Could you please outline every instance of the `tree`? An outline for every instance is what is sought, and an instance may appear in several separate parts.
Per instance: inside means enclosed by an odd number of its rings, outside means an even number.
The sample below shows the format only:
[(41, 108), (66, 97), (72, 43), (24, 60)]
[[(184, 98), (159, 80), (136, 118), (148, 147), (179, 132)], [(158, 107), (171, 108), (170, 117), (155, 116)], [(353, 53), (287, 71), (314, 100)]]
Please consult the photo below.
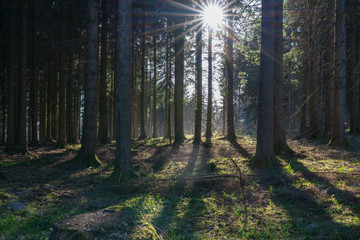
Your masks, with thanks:
[(152, 133), (153, 138), (156, 138), (157, 136), (157, 45), (156, 47), (157, 41), (157, 37), (155, 34), (153, 37), (153, 61), (154, 67), (153, 72), (154, 70), (153, 83), (153, 135)]
[(286, 142), (285, 129), (283, 119), (284, 119), (283, 96), (283, 0), (276, 0), (275, 19), (275, 30), (274, 55), (275, 59), (274, 66), (274, 130), (274, 149), (275, 153), (285, 153), (292, 152)]
[(17, 142), (17, 151), (25, 155), (28, 151), (27, 149), (26, 132), (26, 103), (27, 81), (26, 83), (27, 75), (27, 28), (28, 20), (27, 22), (28, 14), (27, 16), (28, 8), (28, 0), (22, 1), (21, 36), (21, 41), (20, 46), (21, 50), (20, 61), (20, 65), (19, 88), (19, 101), (18, 130), (19, 132)]
[(206, 139), (206, 143), (211, 143), (212, 131), (212, 67), (213, 69), (212, 62), (212, 31), (211, 27), (209, 27), (208, 52), (208, 102), (207, 115), (206, 134), (205, 132)]
[(80, 165), (85, 166), (96, 166), (100, 164), (95, 153), (96, 147), (97, 138), (96, 117), (96, 97), (97, 67), (98, 55), (97, 51), (98, 33), (98, 13), (97, 0), (88, 0), (88, 11), (87, 34), (86, 61), (85, 93), (84, 106), (83, 131), (83, 135), (81, 148), (79, 153), (77, 159)]
[(336, 13), (335, 36), (335, 61), (336, 65), (335, 78), (334, 101), (334, 115), (331, 144), (343, 144), (345, 141), (345, 125), (344, 127), (345, 119), (345, 86), (346, 64), (345, 66), (346, 58), (346, 42), (345, 19), (345, 1), (341, 0), (336, 0)]
[(308, 75), (309, 92), (310, 116), (310, 132), (311, 130), (310, 136), (314, 138), (318, 137), (319, 132), (318, 117), (318, 103), (317, 96), (318, 98), (317, 89), (317, 80), (318, 82), (317, 73), (317, 61), (316, 40), (317, 42), (316, 33), (317, 33), (316, 28), (316, 20), (315, 16), (316, 6), (316, 1), (307, 1), (306, 6), (308, 10), (306, 30), (307, 36), (307, 41), (309, 44), (307, 47), (307, 53)]
[[(59, 106), (58, 119), (58, 133), (57, 146), (61, 148), (67, 147), (66, 146), (66, 121), (65, 116), (66, 118), (65, 101), (65, 91), (66, 87), (65, 82), (66, 84), (65, 71), (65, 52), (63, 49), (60, 53), (60, 69), (59, 78), (60, 76), (59, 83), (59, 103), (58, 108)], [(66, 22), (65, 19), (62, 23), (61, 32), (62, 41), (65, 42), (66, 40)], [(63, 18), (66, 18), (66, 0), (62, 0), (62, 14)]]
[(100, 101), (99, 108), (100, 106), (99, 117), (99, 139), (100, 143), (105, 144), (109, 143), (108, 129), (108, 125), (107, 88), (107, 67), (108, 63), (107, 58), (108, 50), (107, 29), (108, 21), (107, 12), (109, 11), (108, 4), (108, 0), (102, 0), (101, 11), (101, 54), (100, 77)]
[(328, 25), (326, 29), (326, 49), (324, 57), (325, 64), (324, 68), (325, 88), (326, 88), (325, 95), (325, 113), (324, 132), (324, 136), (325, 140), (330, 141), (331, 137), (333, 122), (333, 117), (334, 95), (334, 74), (332, 73), (334, 68), (334, 36), (333, 32), (334, 26), (334, 16), (335, 0), (328, 0), (326, 7), (327, 19)]
[(275, 0), (264, 0), (262, 3), (261, 40), (260, 73), (259, 80), (258, 109), (257, 143), (255, 157), (253, 163), (256, 167), (262, 167), (269, 166), (275, 158), (274, 153), (274, 78), (274, 72), (275, 66), (274, 62), (275, 48), (274, 25), (275, 17)]
[(229, 24), (228, 28), (227, 45), (227, 52), (226, 56), (227, 62), (226, 61), (227, 71), (227, 124), (227, 134), (226, 138), (230, 140), (231, 141), (235, 141), (236, 139), (234, 121), (233, 99), (234, 90), (234, 82), (233, 84), (234, 79), (233, 58), (233, 23), (231, 18), (228, 22)]
[(15, 22), (16, 16), (16, 1), (10, 1), (11, 6), (10, 7), (10, 38), (9, 61), (9, 71), (8, 94), (8, 106), (7, 129), (7, 135), (6, 148), (6, 152), (12, 154), (15, 150), (15, 42), (15, 30), (16, 20)]
[(141, 83), (140, 102), (140, 135), (139, 139), (143, 139), (147, 137), (146, 135), (145, 128), (145, 109), (146, 111), (145, 104), (145, 66), (146, 68), (145, 59), (146, 49), (145, 42), (146, 38), (145, 31), (145, 14), (143, 11), (142, 18), (142, 27), (141, 46)]
[(175, 40), (174, 39), (175, 61), (175, 75), (174, 98), (174, 110), (175, 114), (174, 118), (175, 126), (175, 137), (174, 144), (182, 143), (185, 139), (184, 130), (184, 110), (183, 112), (184, 106), (184, 47), (185, 41), (184, 24), (179, 16), (175, 18), (175, 23), (177, 27), (174, 32), (174, 36)]
[(350, 44), (349, 55), (350, 53), (349, 60), (349, 67), (350, 89), (350, 133), (355, 134), (360, 131), (359, 116), (359, 85), (356, 74), (356, 52), (357, 48), (356, 43), (357, 34), (356, 27), (356, 20), (357, 0), (349, 0), (350, 20), (350, 26), (349, 35), (350, 41), (349, 46)]
[(37, 1), (33, 0), (33, 16), (32, 14), (33, 22), (33, 27), (32, 31), (33, 35), (33, 45), (32, 72), (31, 95), (31, 106), (32, 110), (31, 115), (31, 121), (32, 125), (31, 128), (32, 144), (37, 146), (38, 142), (38, 126), (37, 128), (38, 120), (38, 67), (37, 54), (38, 56), (37, 49)]
[(196, 100), (195, 119), (195, 123), (194, 144), (200, 144), (201, 140), (201, 132), (202, 110), (202, 25), (200, 25), (196, 33), (196, 72), (195, 70), (196, 76)]
[(132, 54), (131, 41), (132, 43), (132, 0), (119, 0), (119, 29), (123, 29), (119, 33), (119, 41), (118, 45), (119, 51), (119, 55), (118, 59), (119, 65), (118, 72), (119, 70), (118, 85), (117, 124), (116, 146), (115, 167), (110, 179), (117, 182), (126, 181), (132, 174), (131, 136), (131, 81), (132, 73), (131, 68)]

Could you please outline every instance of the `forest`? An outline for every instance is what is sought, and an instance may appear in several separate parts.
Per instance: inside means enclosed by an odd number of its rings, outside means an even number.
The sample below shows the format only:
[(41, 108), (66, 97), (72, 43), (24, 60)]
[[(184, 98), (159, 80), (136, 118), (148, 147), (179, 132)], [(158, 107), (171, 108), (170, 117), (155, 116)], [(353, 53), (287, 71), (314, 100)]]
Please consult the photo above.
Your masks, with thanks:
[(0, 8), (0, 240), (23, 239), (45, 240), (96, 239), (173, 239), (197, 240), (218, 239), (360, 239), (360, 0), (62, 0), (1, 0)]

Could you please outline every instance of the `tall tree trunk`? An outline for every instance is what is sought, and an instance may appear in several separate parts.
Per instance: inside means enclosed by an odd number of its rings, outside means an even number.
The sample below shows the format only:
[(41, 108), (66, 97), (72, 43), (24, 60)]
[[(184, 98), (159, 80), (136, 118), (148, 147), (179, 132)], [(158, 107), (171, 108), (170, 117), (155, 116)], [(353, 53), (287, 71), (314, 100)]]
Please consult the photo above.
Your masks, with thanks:
[(107, 43), (108, 45), (107, 34), (107, 19), (108, 4), (108, 0), (102, 0), (102, 9), (101, 14), (102, 12), (101, 37), (101, 57), (100, 80), (100, 102), (99, 107), (100, 105), (99, 128), (99, 139), (100, 143), (105, 144), (109, 143), (108, 128), (108, 120), (107, 97), (107, 66), (108, 62), (107, 60), (108, 48)]
[(275, 49), (274, 25), (275, 15), (275, 0), (264, 0), (262, 3), (261, 39), (260, 73), (259, 80), (258, 112), (257, 141), (256, 152), (253, 164), (258, 167), (265, 167), (270, 165), (275, 158), (274, 153), (274, 79), (274, 75), (275, 63), (274, 65)]
[(206, 135), (206, 143), (211, 143), (212, 131), (212, 30), (213, 29), (209, 28), (208, 51), (208, 98), (207, 117), (206, 132), (205, 137)]
[(335, 36), (335, 59), (336, 65), (335, 80), (334, 103), (334, 118), (332, 134), (332, 144), (343, 144), (345, 140), (345, 125), (344, 127), (345, 120), (345, 90), (346, 60), (346, 41), (345, 18), (345, 1), (341, 0), (336, 0), (336, 13)]
[(53, 121), (52, 117), (53, 109), (52, 111), (53, 105), (53, 78), (52, 69), (51, 65), (52, 65), (51, 57), (49, 57), (48, 63), (47, 76), (48, 74), (47, 95), (47, 113), (46, 134), (45, 141), (47, 142), (51, 142), (53, 141), (52, 134), (52, 124), (53, 126), (52, 119)]
[(131, 68), (132, 54), (131, 46), (132, 32), (132, 0), (119, 0), (119, 28), (123, 31), (119, 31), (119, 71), (118, 86), (117, 125), (116, 150), (115, 163), (115, 169), (110, 177), (113, 181), (120, 182), (126, 181), (131, 177), (132, 173), (131, 137), (131, 83), (132, 73)]
[(283, 0), (276, 0), (275, 25), (275, 39), (274, 52), (275, 56), (274, 75), (274, 138), (274, 149), (275, 153), (287, 153), (291, 151), (286, 142), (286, 137), (285, 133), (284, 120), (283, 94)]
[(132, 112), (131, 110), (132, 116), (132, 138), (136, 138), (137, 136), (137, 114), (136, 103), (136, 89), (137, 83), (136, 72), (135, 68), (136, 68), (135, 46), (135, 38), (133, 38), (132, 41), (132, 53), (134, 57), (133, 56), (132, 63), (132, 82), (131, 89), (132, 107)]
[(226, 64), (227, 68), (227, 79), (228, 83), (227, 100), (227, 134), (226, 138), (230, 140), (231, 141), (235, 141), (236, 139), (234, 121), (233, 99), (234, 89), (233, 91), (234, 85), (233, 81), (234, 83), (233, 56), (233, 23), (231, 18), (229, 21), (228, 33), (227, 42), (227, 60)]
[[(112, 107), (113, 111), (113, 129), (112, 127), (113, 132), (112, 135), (114, 136), (112, 137), (115, 141), (116, 140), (116, 136), (117, 120), (117, 88), (118, 84), (117, 80), (118, 76), (118, 50), (119, 49), (115, 48), (114, 55), (114, 60), (113, 58), (114, 66), (114, 76), (113, 83), (114, 81), (113, 97), (112, 95), (113, 103)], [(115, 42), (116, 46), (118, 43), (118, 39), (116, 39)], [(118, 18), (117, 21), (115, 22), (118, 22)], [(118, 35), (117, 33), (116, 35)]]
[(175, 70), (174, 103), (174, 110), (175, 138), (174, 143), (181, 143), (185, 140), (184, 129), (184, 110), (183, 112), (184, 106), (184, 49), (185, 39), (184, 28), (182, 20), (178, 16), (176, 19), (177, 28), (174, 32), (175, 36), (174, 35), (175, 41), (174, 45), (175, 55)]
[[(59, 83), (59, 108), (58, 129), (58, 133), (57, 146), (63, 149), (66, 145), (66, 124), (65, 97), (65, 92), (66, 84), (65, 86), (66, 81), (65, 72), (65, 52), (63, 48), (60, 53), (60, 73), (59, 78), (60, 76)], [(61, 33), (63, 44), (66, 40), (66, 23), (65, 19), (67, 6), (66, 5), (66, 0), (63, 0), (62, 3), (63, 4), (62, 9), (62, 13), (63, 19)]]
[(142, 139), (146, 138), (145, 125), (145, 77), (145, 65), (146, 67), (145, 60), (145, 54), (146, 49), (145, 44), (146, 37), (145, 32), (145, 13), (143, 13), (142, 18), (142, 27), (141, 46), (141, 84), (140, 103), (140, 137), (138, 138)]
[(166, 41), (166, 61), (165, 65), (166, 77), (166, 83), (165, 102), (165, 137), (171, 140), (171, 108), (170, 99), (171, 79), (171, 55), (169, 49), (170, 48), (169, 43), (169, 32), (167, 32)]
[(98, 48), (97, 49), (98, 35), (98, 11), (97, 0), (88, 0), (88, 14), (87, 37), (86, 69), (85, 86), (84, 112), (83, 125), (83, 130), (82, 143), (80, 152), (78, 156), (79, 164), (84, 166), (99, 165), (99, 162), (97, 158), (95, 153), (96, 149), (97, 135), (97, 126), (96, 117), (97, 113), (96, 106), (96, 96), (97, 74)]
[(196, 90), (196, 101), (195, 120), (194, 144), (200, 144), (201, 142), (201, 133), (202, 111), (202, 27), (201, 24), (198, 30), (197, 29), (196, 38)]
[(54, 58), (53, 61), (53, 63), (51, 67), (52, 79), (53, 88), (49, 91), (52, 91), (52, 108), (51, 106), (52, 113), (52, 117), (51, 124), (52, 122), (51, 129), (53, 141), (58, 139), (58, 105), (59, 86), (58, 84), (59, 80), (58, 77), (59, 75), (57, 67), (58, 65), (58, 59)]
[(325, 86), (326, 90), (325, 95), (325, 115), (324, 132), (324, 136), (325, 140), (330, 141), (331, 137), (333, 122), (334, 93), (334, 74), (332, 73), (334, 68), (334, 36), (333, 32), (334, 28), (334, 20), (335, 0), (328, 0), (326, 8), (328, 19), (328, 25), (326, 33), (326, 41), (325, 60), (324, 74), (325, 72)]
[(350, 133), (355, 134), (360, 131), (359, 116), (359, 84), (357, 79), (356, 70), (357, 66), (356, 65), (356, 57), (357, 59), (356, 53), (357, 47), (356, 42), (357, 38), (356, 23), (356, 19), (357, 1), (353, 0), (349, 0), (350, 18), (350, 37), (349, 35), (350, 41), (349, 71), (350, 85), (350, 114), (351, 112), (350, 119)]
[(26, 83), (27, 75), (27, 26), (28, 0), (22, 0), (22, 17), (21, 40), (21, 45), (20, 66), (19, 89), (19, 127), (18, 125), (19, 134), (17, 143), (18, 145), (17, 149), (20, 153), (25, 154), (29, 151), (27, 150), (26, 131), (26, 103), (27, 81)]
[(33, 33), (33, 60), (32, 65), (33, 63), (32, 69), (33, 77), (32, 75), (31, 94), (31, 106), (32, 110), (31, 114), (32, 130), (32, 144), (37, 146), (38, 142), (38, 89), (38, 75), (37, 48), (37, 0), (33, 0)]
[(307, 123), (308, 107), (307, 109), (308, 101), (308, 68), (307, 59), (304, 55), (303, 57), (303, 65), (304, 63), (303, 78), (302, 89), (301, 93), (302, 95), (301, 100), (301, 104), (300, 123), (300, 127), (299, 132), (301, 133), (305, 133), (307, 130)]
[(153, 37), (154, 52), (153, 55), (154, 68), (153, 85), (153, 134), (152, 134), (154, 139), (155, 138), (157, 137), (157, 37), (155, 34)]
[(308, 64), (309, 84), (309, 88), (310, 120), (310, 125), (311, 137), (314, 138), (318, 137), (319, 132), (318, 117), (318, 107), (317, 94), (318, 96), (317, 89), (317, 64), (316, 57), (317, 53), (316, 44), (316, 29), (315, 31), (316, 24), (315, 11), (316, 5), (315, 1), (308, 1), (307, 5), (308, 11), (308, 19), (307, 23), (308, 27), (307, 35), (307, 39), (309, 43), (307, 55), (308, 57), (307, 65)]
[(9, 73), (8, 92), (8, 96), (7, 131), (6, 152), (12, 154), (15, 150), (15, 60), (16, 56), (15, 51), (15, 43), (16, 39), (15, 35), (16, 15), (16, 2), (12, 0), (10, 3), (11, 4), (10, 9), (10, 38), (9, 61)]
[[(66, 90), (67, 88), (66, 97), (66, 118), (67, 142), (73, 144), (77, 142), (75, 138), (75, 136), (76, 132), (74, 123), (75, 119), (75, 101), (74, 94), (76, 94), (76, 90), (74, 88), (74, 75), (73, 44), (70, 43), (69, 51), (68, 76)], [(73, 42), (73, 13), (70, 6), (69, 15), (69, 40)]]

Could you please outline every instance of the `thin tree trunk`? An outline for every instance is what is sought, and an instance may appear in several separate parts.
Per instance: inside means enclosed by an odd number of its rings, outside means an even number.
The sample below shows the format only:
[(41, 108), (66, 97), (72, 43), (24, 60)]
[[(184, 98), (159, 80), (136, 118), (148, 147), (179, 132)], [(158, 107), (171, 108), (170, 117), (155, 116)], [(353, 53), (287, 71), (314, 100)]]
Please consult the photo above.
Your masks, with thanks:
[(102, 0), (101, 15), (102, 13), (101, 36), (101, 57), (100, 80), (100, 105), (99, 103), (100, 109), (99, 122), (99, 139), (100, 143), (105, 144), (109, 143), (108, 128), (108, 120), (107, 97), (107, 65), (108, 63), (107, 58), (108, 50), (107, 52), (108, 47), (107, 32), (107, 18), (108, 4), (108, 0)]
[(32, 127), (32, 144), (37, 146), (38, 142), (38, 126), (37, 128), (38, 122), (38, 75), (37, 48), (37, 0), (33, 0), (33, 54), (32, 70), (33, 76), (32, 75), (31, 95), (31, 103), (32, 113), (31, 117)]
[(209, 27), (208, 51), (208, 100), (207, 115), (206, 134), (205, 133), (206, 139), (206, 143), (211, 143), (212, 131), (212, 31)]
[(264, 0), (262, 3), (261, 39), (260, 73), (259, 80), (258, 112), (257, 141), (256, 152), (253, 164), (258, 167), (262, 167), (269, 166), (275, 158), (274, 153), (274, 78), (274, 72), (275, 66), (274, 62), (275, 52), (275, 36), (274, 32), (275, 8), (276, 1), (272, 0)]
[(346, 41), (345, 18), (345, 1), (341, 0), (336, 0), (336, 13), (335, 36), (335, 57), (336, 65), (335, 80), (334, 103), (334, 118), (332, 134), (332, 144), (343, 144), (345, 141), (345, 125), (344, 127), (345, 119), (345, 92), (346, 58)]
[(54, 59), (53, 65), (51, 66), (52, 70), (52, 73), (53, 89), (50, 90), (53, 91), (52, 106), (52, 124), (51, 128), (53, 140), (57, 140), (58, 138), (58, 114), (59, 106), (58, 102), (59, 88), (58, 81), (59, 83), (58, 75), (59, 77), (57, 66), (58, 64), (57, 59)]
[(26, 83), (27, 75), (27, 26), (28, 0), (22, 0), (22, 17), (21, 40), (21, 45), (20, 66), (19, 89), (19, 125), (18, 127), (19, 131), (18, 142), (17, 140), (18, 145), (17, 149), (20, 153), (25, 154), (29, 151), (27, 150), (26, 131), (26, 103), (27, 81)]
[(118, 86), (117, 125), (116, 150), (115, 163), (115, 168), (110, 178), (111, 179), (116, 182), (122, 182), (128, 180), (132, 175), (132, 167), (131, 140), (131, 82), (132, 74), (131, 67), (132, 53), (131, 49), (132, 29), (132, 0), (119, 0), (119, 28), (123, 31), (119, 31), (119, 71)]
[(97, 113), (96, 106), (96, 96), (97, 74), (98, 48), (97, 49), (98, 35), (98, 14), (97, 0), (88, 0), (88, 12), (87, 41), (86, 67), (84, 108), (83, 129), (82, 143), (80, 152), (77, 158), (78, 158), (80, 165), (87, 166), (95, 165), (96, 166), (100, 164), (97, 158), (95, 153), (96, 149), (97, 135), (97, 126), (96, 117)]
[(350, 104), (350, 134), (357, 134), (360, 130), (359, 125), (360, 127), (359, 120), (359, 84), (357, 79), (356, 70), (356, 56), (356, 52), (357, 48), (356, 43), (357, 34), (356, 29), (356, 19), (357, 1), (353, 0), (349, 0), (350, 7), (350, 34), (349, 39), (350, 37), (349, 67), (350, 89), (350, 99), (351, 97)]
[(157, 45), (156, 47), (157, 41), (157, 36), (155, 35), (153, 36), (154, 54), (153, 58), (154, 66), (153, 87), (153, 138), (156, 138), (157, 136)]
[(196, 38), (196, 101), (195, 122), (194, 144), (200, 144), (201, 142), (201, 133), (202, 111), (202, 27), (201, 25), (197, 31)]
[(181, 143), (185, 140), (184, 129), (184, 116), (183, 112), (184, 106), (184, 46), (185, 42), (184, 27), (181, 21), (178, 16), (176, 23), (180, 26), (174, 31), (175, 37), (174, 35), (175, 41), (174, 45), (175, 55), (175, 70), (174, 103), (174, 111), (175, 117), (174, 115), (175, 133), (175, 144)]
[(315, 25), (316, 27), (315, 11), (316, 5), (314, 1), (309, 1), (308, 6), (307, 5), (309, 11), (307, 24), (308, 28), (307, 35), (308, 33), (307, 39), (309, 43), (307, 55), (308, 59), (307, 63), (308, 65), (309, 79), (308, 78), (309, 84), (309, 88), (310, 120), (310, 128), (311, 134), (310, 134), (312, 138), (317, 138), (319, 133), (318, 117), (318, 113), (317, 88), (316, 84), (318, 80), (317, 77), (316, 57), (317, 53), (316, 46), (316, 34)]
[(235, 141), (236, 139), (234, 123), (234, 119), (233, 100), (233, 96), (234, 92), (233, 87), (234, 76), (233, 63), (233, 23), (231, 18), (229, 21), (227, 45), (227, 64), (226, 62), (227, 68), (228, 92), (227, 97), (227, 134), (226, 138), (230, 141)]
[(145, 128), (145, 50), (146, 52), (145, 43), (146, 38), (145, 33), (145, 15), (143, 12), (142, 18), (142, 22), (141, 51), (141, 84), (140, 103), (140, 135), (139, 139), (143, 139), (147, 137), (146, 135)]
[(46, 134), (45, 141), (50, 143), (51, 142), (53, 141), (52, 136), (52, 125), (53, 125), (52, 121), (52, 117), (53, 97), (53, 78), (52, 69), (51, 65), (52, 65), (51, 57), (49, 57), (48, 64), (47, 74), (48, 74), (47, 94), (47, 113)]
[[(73, 144), (77, 142), (75, 137), (76, 131), (75, 124), (74, 126), (75, 116), (75, 99), (74, 94), (76, 94), (76, 90), (74, 88), (74, 64), (73, 55), (74, 57), (73, 48), (73, 44), (70, 43), (69, 52), (68, 75), (67, 84), (66, 89), (67, 87), (66, 98), (66, 122), (67, 138), (67, 142)], [(70, 6), (69, 15), (69, 40), (73, 42), (73, 13)]]
[[(66, 84), (65, 69), (65, 51), (62, 49), (60, 53), (60, 58), (59, 91), (59, 104), (58, 133), (57, 146), (63, 149), (66, 145), (66, 120), (65, 99)], [(62, 13), (63, 19), (61, 33), (63, 44), (66, 40), (66, 23), (65, 18), (66, 14), (67, 6), (66, 0), (63, 0), (62, 3), (63, 4), (62, 9)]]
[(275, 153), (287, 153), (291, 151), (286, 142), (285, 129), (284, 124), (283, 89), (283, 0), (276, 0), (275, 25), (275, 39), (274, 52), (275, 56), (274, 75), (274, 134), (274, 149)]
[(325, 95), (325, 115), (324, 132), (324, 136), (325, 140), (330, 141), (331, 137), (333, 122), (334, 93), (334, 74), (332, 73), (334, 69), (334, 33), (333, 35), (334, 26), (333, 28), (334, 20), (335, 0), (327, 0), (327, 9), (328, 23), (329, 27), (327, 29), (326, 39), (325, 64), (324, 68), (325, 78), (325, 86), (326, 90)]
[(10, 38), (9, 61), (9, 72), (8, 95), (8, 101), (7, 134), (6, 148), (6, 152), (12, 154), (15, 150), (15, 57), (16, 59), (15, 52), (15, 44), (16, 39), (15, 35), (16, 15), (16, 1), (10, 1), (11, 6), (10, 7)]

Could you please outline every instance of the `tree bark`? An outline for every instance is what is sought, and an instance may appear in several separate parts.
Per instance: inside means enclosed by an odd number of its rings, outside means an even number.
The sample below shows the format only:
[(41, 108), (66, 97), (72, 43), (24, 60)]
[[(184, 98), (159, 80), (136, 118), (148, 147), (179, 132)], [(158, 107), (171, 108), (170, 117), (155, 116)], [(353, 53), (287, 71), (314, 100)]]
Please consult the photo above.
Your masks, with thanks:
[[(66, 84), (65, 65), (65, 50), (61, 48), (60, 57), (60, 69), (59, 78), (60, 76), (59, 83), (59, 98), (58, 129), (58, 133), (57, 146), (61, 148), (67, 147), (66, 146), (66, 119), (65, 100), (66, 94), (65, 96), (66, 87), (65, 82)], [(67, 6), (66, 5), (66, 0), (62, 0), (62, 14), (63, 18), (61, 32), (62, 40), (64, 44), (66, 40), (66, 20), (65, 22)]]
[(15, 35), (16, 15), (16, 2), (13, 0), (10, 3), (10, 38), (9, 61), (9, 71), (8, 94), (8, 104), (7, 131), (6, 152), (11, 154), (11, 153), (15, 152), (15, 56), (15, 47), (16, 39)]
[(325, 95), (325, 115), (324, 132), (324, 136), (325, 140), (330, 141), (331, 137), (333, 122), (334, 93), (334, 74), (332, 73), (334, 69), (334, 35), (333, 33), (335, 2), (334, 0), (328, 0), (326, 8), (327, 8), (328, 24), (329, 25), (326, 32), (326, 44), (324, 74), (325, 72), (325, 86), (326, 90)]
[(175, 44), (174, 42), (175, 58), (175, 75), (174, 98), (174, 110), (175, 138), (174, 143), (177, 144), (181, 143), (185, 140), (184, 129), (184, 110), (183, 112), (184, 106), (184, 49), (185, 39), (184, 28), (182, 20), (178, 16), (176, 19), (176, 25), (178, 25), (174, 32)]
[(132, 32), (132, 0), (119, 0), (119, 29), (123, 29), (119, 33), (119, 69), (118, 87), (117, 124), (116, 150), (115, 163), (115, 167), (114, 171), (110, 177), (113, 181), (120, 182), (128, 180), (132, 175), (131, 136), (131, 83), (132, 73), (131, 68), (132, 54), (131, 46)]
[(354, 0), (349, 0), (350, 29), (349, 33), (350, 43), (349, 42), (350, 47), (349, 66), (350, 90), (350, 133), (355, 134), (359, 133), (360, 129), (359, 118), (359, 84), (357, 79), (356, 70), (357, 67), (356, 54), (357, 47), (356, 42), (357, 38), (356, 23), (356, 18), (357, 2)]
[(287, 144), (286, 139), (284, 121), (283, 93), (283, 30), (283, 0), (276, 0), (275, 21), (275, 39), (274, 52), (275, 56), (274, 75), (274, 138), (274, 150), (276, 154), (283, 153), (287, 153), (292, 151)]
[(201, 24), (198, 30), (197, 29), (196, 38), (196, 90), (196, 101), (195, 120), (194, 143), (195, 144), (200, 144), (201, 142), (201, 133), (202, 111), (202, 26)]
[(37, 0), (33, 0), (33, 33), (33, 56), (32, 69), (33, 77), (32, 75), (31, 96), (31, 109), (32, 107), (31, 117), (32, 127), (31, 125), (32, 130), (31, 134), (32, 138), (32, 144), (37, 146), (38, 142), (38, 89), (38, 74), (37, 47)]
[(236, 139), (234, 121), (233, 99), (234, 90), (234, 86), (233, 54), (233, 23), (231, 18), (229, 21), (228, 33), (227, 42), (227, 63), (226, 61), (227, 71), (228, 90), (227, 93), (227, 134), (226, 138), (230, 141), (235, 141)]
[(209, 28), (208, 51), (208, 99), (207, 116), (206, 133), (205, 135), (206, 139), (206, 143), (211, 143), (212, 131), (212, 30), (213, 29)]
[(259, 82), (258, 111), (257, 141), (256, 152), (253, 164), (257, 167), (263, 168), (270, 165), (275, 158), (274, 153), (274, 78), (274, 72), (275, 66), (274, 62), (275, 52), (275, 41), (274, 32), (275, 8), (275, 0), (263, 0), (262, 3), (261, 39), (260, 71)]
[(146, 111), (145, 104), (145, 65), (146, 67), (145, 60), (145, 54), (146, 49), (145, 44), (146, 37), (145, 32), (145, 13), (143, 13), (142, 18), (142, 27), (141, 46), (141, 83), (140, 102), (140, 135), (139, 139), (143, 139), (147, 137), (146, 135), (145, 128), (145, 109)]
[(155, 138), (157, 137), (157, 37), (155, 34), (153, 37), (154, 53), (153, 54), (154, 69), (153, 84), (153, 134), (152, 134), (154, 139)]
[(338, 144), (342, 145), (345, 141), (345, 125), (344, 127), (345, 119), (345, 90), (346, 60), (346, 41), (345, 18), (345, 1), (341, 0), (336, 0), (336, 13), (335, 36), (335, 59), (336, 65), (335, 80), (334, 103), (334, 118), (331, 144)]
[(22, 154), (26, 154), (28, 152), (27, 148), (26, 133), (26, 103), (27, 81), (26, 83), (27, 75), (27, 26), (28, 22), (27, 20), (28, 14), (27, 16), (28, 10), (28, 0), (22, 0), (22, 18), (21, 23), (22, 21), (21, 34), (21, 46), (20, 65), (19, 88), (19, 123), (18, 128), (19, 132), (17, 144), (17, 151)]
[(101, 19), (102, 20), (101, 27), (101, 57), (100, 80), (100, 101), (99, 122), (100, 120), (99, 127), (99, 139), (100, 143), (105, 144), (109, 143), (108, 128), (108, 124), (107, 89), (107, 65), (108, 63), (107, 58), (108, 50), (107, 52), (108, 47), (107, 30), (107, 19), (108, 4), (108, 0), (102, 0), (101, 13), (102, 14)]
[(97, 0), (88, 0), (88, 14), (87, 37), (87, 41), (86, 66), (85, 89), (84, 110), (83, 127), (83, 131), (82, 144), (80, 152), (78, 156), (79, 164), (83, 166), (99, 165), (99, 162), (97, 158), (95, 153), (96, 149), (97, 135), (97, 126), (96, 117), (97, 113), (96, 106), (96, 96), (97, 74), (98, 48), (97, 49), (98, 35), (98, 13)]
[(316, 5), (314, 1), (308, 1), (307, 7), (308, 9), (308, 15), (307, 24), (308, 28), (307, 33), (307, 40), (309, 43), (307, 54), (308, 59), (307, 63), (308, 65), (308, 69), (309, 78), (308, 80), (309, 84), (309, 88), (310, 120), (310, 136), (313, 138), (317, 138), (319, 133), (318, 116), (319, 111), (318, 111), (317, 90), (317, 64), (316, 57), (317, 53), (316, 46), (316, 33), (317, 33), (315, 29), (316, 25), (315, 12)]
[(52, 125), (53, 125), (52, 121), (52, 117), (53, 97), (53, 78), (52, 69), (51, 65), (52, 65), (51, 57), (49, 57), (48, 64), (47, 75), (48, 75), (47, 94), (47, 116), (46, 121), (47, 119), (46, 126), (46, 134), (45, 141), (47, 142), (51, 142), (53, 141), (52, 136)]

